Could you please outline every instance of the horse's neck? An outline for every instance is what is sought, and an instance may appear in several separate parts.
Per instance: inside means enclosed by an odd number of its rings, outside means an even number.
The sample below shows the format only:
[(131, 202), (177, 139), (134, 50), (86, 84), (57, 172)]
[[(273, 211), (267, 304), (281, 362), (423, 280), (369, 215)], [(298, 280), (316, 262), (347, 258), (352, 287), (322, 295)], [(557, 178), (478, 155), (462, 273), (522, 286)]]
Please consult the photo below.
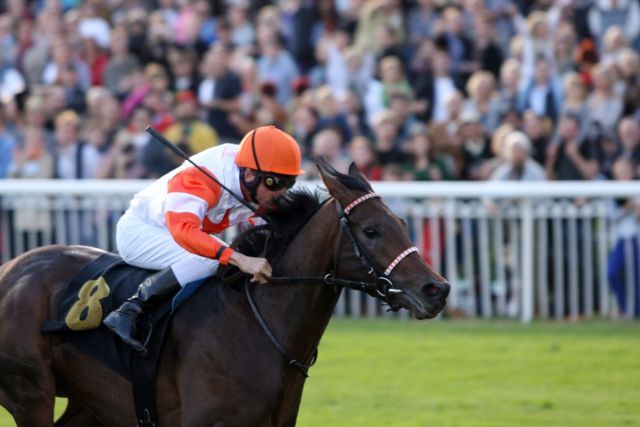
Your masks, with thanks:
[[(268, 320), (292, 356), (302, 362), (315, 350), (329, 321), (340, 293), (326, 284), (267, 285), (277, 288), (262, 291), (257, 304), (271, 307)], [(288, 246), (283, 256), (283, 267), (274, 271), (274, 276), (302, 277), (307, 276), (322, 277), (330, 271), (332, 265), (338, 228), (338, 224), (332, 202), (324, 205), (303, 228)]]

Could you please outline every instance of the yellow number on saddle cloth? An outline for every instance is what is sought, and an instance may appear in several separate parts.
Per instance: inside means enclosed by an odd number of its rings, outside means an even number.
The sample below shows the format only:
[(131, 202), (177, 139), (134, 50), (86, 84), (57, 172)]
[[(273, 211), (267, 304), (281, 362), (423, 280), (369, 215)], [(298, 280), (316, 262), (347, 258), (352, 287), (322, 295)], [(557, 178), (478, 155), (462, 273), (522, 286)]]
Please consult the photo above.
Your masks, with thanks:
[(102, 276), (95, 280), (87, 281), (81, 288), (78, 293), (78, 299), (70, 309), (65, 319), (65, 322), (68, 328), (75, 331), (80, 331), (94, 329), (100, 325), (102, 320), (102, 307), (100, 300), (106, 298), (110, 293), (110, 288)]

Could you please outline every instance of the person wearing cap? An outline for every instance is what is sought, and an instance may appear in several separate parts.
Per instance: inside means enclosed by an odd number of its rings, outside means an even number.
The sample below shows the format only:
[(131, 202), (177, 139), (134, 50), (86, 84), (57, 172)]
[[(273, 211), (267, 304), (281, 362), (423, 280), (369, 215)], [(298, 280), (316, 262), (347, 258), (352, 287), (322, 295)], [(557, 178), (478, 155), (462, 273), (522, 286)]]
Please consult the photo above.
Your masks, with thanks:
[(302, 174), (300, 149), (293, 137), (273, 126), (263, 126), (248, 132), (239, 144), (224, 144), (204, 150), (190, 158), (194, 163), (215, 177), (219, 184), (188, 162), (166, 174), (134, 196), (130, 206), (118, 222), (116, 236), (119, 254), (129, 264), (143, 268), (161, 270), (143, 281), (135, 294), (104, 319), (104, 324), (129, 345), (140, 351), (144, 348), (144, 337), (140, 337), (136, 326), (140, 317), (171, 297), (187, 284), (213, 275), (220, 264), (232, 264), (251, 276), (253, 282), (266, 283), (271, 275), (271, 267), (266, 259), (247, 256), (231, 248), (216, 235), (227, 228), (247, 221), (255, 223), (255, 214), (221, 186), (223, 185), (262, 211), (275, 209), (275, 200), (293, 186), (297, 176)]

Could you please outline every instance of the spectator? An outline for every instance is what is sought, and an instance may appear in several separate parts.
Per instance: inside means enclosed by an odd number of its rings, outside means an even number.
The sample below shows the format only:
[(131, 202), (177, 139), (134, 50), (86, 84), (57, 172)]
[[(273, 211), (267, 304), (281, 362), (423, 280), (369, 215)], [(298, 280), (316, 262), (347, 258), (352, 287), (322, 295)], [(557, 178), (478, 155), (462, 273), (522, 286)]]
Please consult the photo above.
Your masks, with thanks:
[(640, 57), (638, 52), (628, 48), (621, 51), (616, 64), (619, 75), (618, 83), (620, 84), (618, 94), (621, 94), (624, 104), (623, 111), (623, 115), (635, 115), (640, 118), (640, 88)]
[(302, 0), (289, 0), (283, 3), (283, 8), (282, 12), (283, 24), (280, 29), (282, 30), (286, 43), (287, 49), (292, 55), (302, 72), (309, 70), (314, 64), (312, 33), (313, 32), (316, 12), (314, 8)]
[[(332, 128), (327, 128), (320, 131), (314, 136), (312, 145), (311, 158), (324, 157), (327, 162), (336, 170), (343, 173), (347, 173), (350, 163), (343, 149), (343, 142), (341, 134), (339, 130)], [(320, 179), (313, 165), (308, 163), (306, 169), (303, 165), (303, 169), (308, 172), (305, 175), (307, 179)]]
[(437, 25), (440, 19), (440, 15), (434, 4), (434, 0), (418, 0), (415, 5), (412, 5), (407, 14), (407, 25), (408, 39), (411, 44), (415, 46), (420, 44), (422, 40), (432, 38), (434, 35), (434, 29)]
[(413, 91), (405, 74), (402, 63), (398, 57), (392, 56), (388, 56), (381, 59), (379, 63), (379, 73), (381, 77), (382, 87), (382, 105), (386, 108), (390, 108), (391, 98), (395, 95), (400, 95), (407, 98), (411, 101), (413, 98)]
[(47, 112), (45, 102), (46, 100), (44, 95), (39, 95), (33, 94), (27, 98), (24, 108), (24, 118), (22, 125), (26, 128), (32, 127), (35, 128), (43, 128), (45, 143), (47, 151), (53, 152), (55, 144), (53, 133), (52, 131), (45, 127), (47, 123)]
[(535, 74), (531, 79), (522, 81), (522, 85), (519, 92), (518, 101), (518, 111), (522, 112), (528, 109), (533, 110), (536, 114), (547, 117), (555, 121), (560, 111), (563, 96), (561, 84), (558, 79), (552, 72), (551, 64), (548, 59), (539, 58), (535, 65)]
[(22, 179), (26, 178), (49, 179), (54, 177), (53, 158), (47, 148), (47, 144), (44, 129), (40, 127), (29, 127), (24, 130), (24, 139), (22, 145), (14, 147), (13, 160), (9, 169), (9, 177)]
[(432, 66), (432, 72), (421, 77), (415, 84), (416, 90), (416, 98), (425, 102), (427, 107), (424, 113), (418, 116), (423, 120), (430, 122), (441, 122), (446, 121), (449, 117), (446, 106), (447, 101), (452, 94), (457, 91), (457, 86), (450, 74), (450, 60), (449, 55), (446, 51), (437, 50), (434, 55)]
[(389, 110), (385, 110), (376, 117), (373, 128), (374, 144), (376, 155), (380, 164), (383, 168), (390, 163), (401, 165), (405, 160), (405, 155), (399, 148), (397, 139), (398, 137), (399, 125), (395, 113)]
[(197, 99), (194, 93), (190, 91), (182, 91), (177, 93), (175, 112), (176, 122), (167, 129), (164, 133), (167, 138), (177, 144), (190, 156), (198, 153), (208, 148), (218, 145), (218, 136), (214, 129), (204, 122), (198, 119)]
[(438, 181), (453, 179), (453, 166), (450, 159), (440, 154), (436, 154), (433, 149), (427, 127), (418, 123), (411, 127), (410, 136), (406, 149), (409, 159), (404, 165), (405, 171), (410, 180), (419, 181)]
[[(621, 312), (631, 317), (640, 317), (640, 263), (638, 239), (639, 234), (638, 225), (638, 216), (640, 216), (640, 200), (633, 198), (631, 199), (615, 199), (611, 208), (614, 224), (616, 242), (609, 255), (607, 271), (608, 279)], [(637, 179), (632, 162), (623, 158), (621, 158), (614, 163), (613, 170), (614, 179), (618, 181), (628, 181)], [(630, 305), (635, 307), (633, 313), (629, 313)], [(631, 301), (631, 295), (636, 297)]]
[(474, 110), (465, 110), (460, 117), (460, 125), (458, 129), (458, 138), (456, 138), (456, 144), (453, 148), (454, 153), (453, 157), (456, 164), (459, 178), (465, 180), (482, 180), (488, 178), (488, 173), (486, 169), (486, 164), (492, 157), (490, 141), (480, 121), (480, 115)]
[(620, 157), (631, 161), (635, 171), (635, 175), (640, 176), (640, 125), (637, 119), (630, 117), (625, 117), (619, 122), (617, 132), (621, 145), (621, 150)]
[(462, 93), (458, 91), (454, 91), (447, 97), (445, 104), (447, 119), (440, 122), (432, 122), (430, 129), (430, 133), (433, 139), (434, 146), (437, 151), (448, 151), (459, 145), (459, 129), (461, 125), (461, 117), (464, 106), (464, 99)]
[(591, 113), (592, 121), (598, 124), (603, 129), (611, 132), (615, 130), (615, 125), (621, 117), (623, 110), (623, 104), (621, 98), (614, 93), (614, 75), (612, 67), (602, 64), (596, 66), (593, 72), (593, 82), (594, 90), (587, 99), (586, 103)]
[(168, 51), (168, 61), (170, 69), (171, 81), (170, 87), (173, 92), (186, 91), (191, 91), (195, 92), (197, 90), (198, 82), (197, 64), (198, 58), (197, 53), (194, 49), (175, 46)]
[(496, 30), (494, 27), (494, 22), (489, 15), (478, 15), (474, 21), (474, 27), (475, 31), (473, 48), (472, 61), (477, 65), (473, 67), (488, 71), (493, 75), (495, 79), (499, 78), (500, 67), (503, 62), (503, 53), (496, 39)]
[(355, 136), (348, 145), (348, 152), (349, 156), (356, 165), (361, 173), (370, 181), (378, 181), (382, 179), (382, 168), (378, 165), (377, 157), (370, 140), (364, 136)]
[(490, 133), (499, 125), (500, 105), (499, 96), (495, 88), (495, 80), (492, 74), (487, 71), (480, 70), (473, 73), (466, 86), (469, 97), (465, 104), (465, 109), (469, 109), (477, 111), (480, 115), (480, 120), (486, 131)]
[(500, 68), (500, 73), (498, 101), (498, 110), (500, 118), (503, 118), (507, 116), (518, 109), (518, 93), (520, 84), (521, 70), (520, 62), (514, 58), (509, 58), (504, 62)]
[(317, 129), (332, 128), (339, 130), (343, 141), (347, 141), (351, 139), (351, 131), (345, 114), (339, 110), (337, 101), (328, 86), (319, 87), (315, 92), (315, 105), (319, 115)]
[(299, 69), (290, 53), (284, 49), (276, 33), (270, 30), (258, 28), (258, 38), (259, 54), (257, 62), (259, 77), (262, 82), (270, 82), (274, 84), (277, 89), (277, 100), (283, 106), (287, 105), (293, 96), (291, 82), (300, 75)]
[(460, 86), (464, 86), (473, 71), (475, 66), (473, 62), (473, 43), (464, 32), (464, 19), (460, 10), (451, 6), (445, 9), (442, 14), (444, 31), (435, 38), (435, 42), (438, 49), (446, 51), (451, 61), (451, 74)]
[(203, 58), (200, 71), (202, 77), (197, 92), (198, 100), (205, 110), (208, 124), (216, 130), (222, 142), (235, 141), (241, 136), (238, 130), (231, 122), (231, 116), (240, 111), (240, 98), (242, 90), (240, 78), (229, 69), (229, 53), (227, 48), (218, 42), (211, 46)]
[(628, 40), (635, 41), (640, 33), (640, 6), (637, 1), (629, 0), (619, 0), (615, 1), (609, 0), (595, 0), (588, 13), (588, 23), (590, 32), (594, 35), (600, 46), (603, 44), (606, 31), (612, 26), (617, 26), (623, 29), (625, 35)]
[(315, 109), (307, 105), (301, 105), (291, 113), (288, 127), (290, 128), (289, 134), (293, 136), (300, 146), (303, 157), (308, 158), (311, 154), (312, 141), (315, 135), (318, 131), (318, 114)]
[(567, 74), (575, 71), (576, 67), (574, 54), (577, 44), (576, 36), (574, 27), (569, 21), (561, 21), (554, 35), (554, 62), (556, 71), (561, 77), (561, 78)]
[(79, 138), (80, 117), (72, 110), (65, 110), (56, 116), (55, 121), (55, 148), (53, 153), (54, 159), (54, 170), (53, 177), (63, 179), (80, 179), (95, 178), (98, 169), (102, 159), (96, 147), (88, 144)]
[(129, 73), (140, 66), (140, 62), (129, 50), (129, 44), (128, 35), (124, 27), (120, 27), (113, 31), (110, 43), (110, 55), (104, 71), (104, 75), (103, 84), (111, 93), (119, 97), (123, 96), (129, 89), (122, 82)]
[(577, 72), (566, 73), (563, 80), (564, 90), (564, 98), (560, 112), (561, 115), (571, 114), (579, 118), (580, 136), (581, 140), (592, 136), (592, 112), (586, 103), (587, 89), (581, 76)]
[(529, 150), (529, 154), (532, 159), (539, 164), (544, 165), (546, 160), (546, 155), (550, 141), (549, 133), (551, 128), (551, 124), (550, 120), (537, 115), (531, 111), (526, 111), (523, 116), (523, 132), (528, 139), (530, 145)]
[(237, 2), (233, 2), (228, 5), (229, 9), (228, 16), (231, 29), (231, 40), (234, 46), (242, 48), (250, 48), (253, 44), (255, 40), (255, 30), (253, 24), (249, 21), (248, 2), (244, 1), (239, 1)]
[(400, 6), (400, 0), (375, 0), (364, 2), (360, 7), (356, 34), (354, 44), (362, 51), (369, 51), (379, 55), (382, 49), (380, 34), (385, 26), (390, 31), (397, 33), (400, 41), (404, 41), (403, 15)]
[[(4, 117), (2, 117), (2, 120), (0, 120), (0, 179), (7, 178), (9, 174), (11, 164), (13, 160), (13, 153), (16, 146), (16, 142), (12, 135), (8, 133), (6, 127)], [(4, 116), (3, 112), (0, 113)]]
[(546, 164), (545, 166), (548, 177), (558, 180), (590, 180), (596, 177), (599, 170), (599, 165), (598, 161), (599, 155), (598, 149), (592, 140), (588, 139), (581, 140), (579, 130), (579, 118), (571, 114), (567, 114), (562, 116), (559, 122), (559, 138), (558, 142), (550, 145), (547, 154)]
[(490, 180), (497, 180), (537, 181), (546, 180), (546, 175), (543, 166), (531, 158), (531, 144), (528, 137), (523, 132), (515, 131), (507, 135), (505, 139), (504, 146), (506, 163), (499, 166), (491, 175)]
[(133, 112), (127, 126), (119, 131), (114, 137), (114, 141), (97, 174), (102, 179), (112, 178), (119, 179), (140, 179), (149, 176), (159, 176), (168, 171), (161, 168), (170, 166), (175, 167), (179, 163), (174, 156), (166, 157), (163, 151), (154, 149), (152, 138), (145, 130), (151, 120), (151, 111), (139, 105)]
[(42, 76), (42, 82), (47, 85), (60, 83), (63, 71), (69, 67), (74, 67), (78, 75), (79, 86), (84, 90), (88, 89), (91, 85), (91, 74), (90, 69), (86, 62), (80, 59), (74, 50), (73, 46), (63, 37), (53, 42), (51, 49), (51, 59), (45, 67)]

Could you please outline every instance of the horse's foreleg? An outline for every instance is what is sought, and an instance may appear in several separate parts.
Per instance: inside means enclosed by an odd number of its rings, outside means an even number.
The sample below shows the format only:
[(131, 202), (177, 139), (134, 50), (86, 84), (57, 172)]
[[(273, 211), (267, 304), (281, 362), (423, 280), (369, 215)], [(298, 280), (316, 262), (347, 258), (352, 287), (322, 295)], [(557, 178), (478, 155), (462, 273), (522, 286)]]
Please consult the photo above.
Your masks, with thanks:
[(4, 371), (2, 381), (4, 390), (2, 399), (8, 401), (9, 410), (14, 417), (17, 427), (53, 427), (54, 389), (54, 384), (52, 376), (43, 366), (39, 369), (35, 369), (35, 364), (26, 363), (27, 366), (22, 365), (9, 375)]

